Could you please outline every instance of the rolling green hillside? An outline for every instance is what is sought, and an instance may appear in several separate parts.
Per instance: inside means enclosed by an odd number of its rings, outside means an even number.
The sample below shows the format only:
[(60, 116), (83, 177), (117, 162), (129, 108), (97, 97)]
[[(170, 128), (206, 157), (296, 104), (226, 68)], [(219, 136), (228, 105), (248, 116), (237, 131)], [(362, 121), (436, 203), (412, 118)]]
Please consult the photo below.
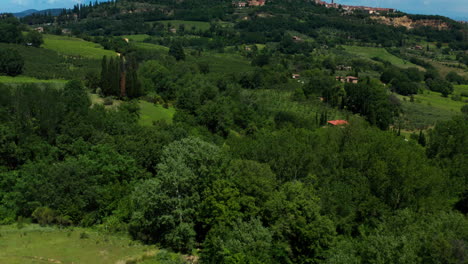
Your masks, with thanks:
[(72, 37), (62, 36), (48, 35), (44, 35), (44, 42), (43, 47), (51, 50), (55, 51), (61, 55), (69, 56), (74, 57), (81, 57), (95, 59), (100, 59), (104, 56), (115, 56), (116, 54), (114, 51), (104, 50), (102, 46), (98, 44), (86, 41), (82, 39)]
[(454, 116), (460, 114), (461, 107), (467, 104), (462, 101), (455, 101), (448, 97), (443, 97), (438, 93), (430, 91), (424, 91), (423, 94), (414, 95), (414, 102), (410, 102), (410, 97), (398, 96), (402, 101), (402, 106), (405, 113), (405, 125), (409, 130), (420, 129), (426, 129), (434, 126), (437, 122), (449, 120)]
[(420, 67), (410, 62), (397, 57), (391, 54), (386, 50), (383, 48), (370, 47), (354, 46), (342, 46), (346, 49), (345, 50), (353, 54), (366, 58), (371, 59), (375, 57), (382, 59), (391, 63), (396, 66), (403, 68), (416, 67)]
[[(84, 78), (87, 71), (99, 71), (100, 64), (100, 60), (97, 59), (103, 50), (101, 49), (88, 49), (88, 52), (97, 52), (92, 56), (95, 58), (89, 58), (81, 56), (76, 58), (72, 58), (60, 54), (56, 51), (41, 47), (42, 48), (29, 47), (24, 45), (0, 43), (0, 48), (11, 48), (19, 51), (25, 62), (23, 71), (23, 75), (40, 79), (63, 79)], [(55, 40), (57, 46), (67, 45), (67, 41)]]

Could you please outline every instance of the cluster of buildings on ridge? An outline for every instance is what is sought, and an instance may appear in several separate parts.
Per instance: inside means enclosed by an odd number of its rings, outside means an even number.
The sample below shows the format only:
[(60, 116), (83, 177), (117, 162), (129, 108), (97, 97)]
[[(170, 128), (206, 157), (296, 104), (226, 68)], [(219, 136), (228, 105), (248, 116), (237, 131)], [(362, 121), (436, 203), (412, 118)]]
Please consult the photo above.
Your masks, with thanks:
[(336, 9), (340, 8), (348, 12), (352, 12), (357, 10), (367, 12), (365, 13), (374, 14), (380, 14), (378, 13), (383, 12), (392, 13), (396, 11), (396, 10), (392, 8), (378, 8), (363, 6), (357, 6), (343, 5), (335, 3), (334, 4), (334, 0), (332, 0), (332, 3), (328, 3), (324, 1), (320, 0), (314, 0), (314, 2), (318, 5), (322, 5), (328, 8), (336, 8)]
[(235, 7), (241, 8), (249, 6), (249, 7), (256, 6), (264, 6), (266, 2), (266, 0), (250, 0), (248, 1), (233, 1), (232, 4)]
[[(358, 10), (366, 12), (370, 14), (380, 14), (380, 12), (384, 12), (391, 13), (395, 12), (395, 9), (391, 8), (378, 8), (363, 6), (357, 6), (343, 5), (335, 3), (334, 4), (334, 0), (330, 3), (320, 0), (311, 0), (313, 1), (318, 5), (322, 5), (328, 8), (336, 8), (336, 9), (340, 8), (346, 11), (347, 12), (352, 12)], [(247, 0), (245, 1), (233, 1), (232, 4), (233, 6), (238, 8), (251, 7), (264, 6), (266, 2), (266, 0)]]

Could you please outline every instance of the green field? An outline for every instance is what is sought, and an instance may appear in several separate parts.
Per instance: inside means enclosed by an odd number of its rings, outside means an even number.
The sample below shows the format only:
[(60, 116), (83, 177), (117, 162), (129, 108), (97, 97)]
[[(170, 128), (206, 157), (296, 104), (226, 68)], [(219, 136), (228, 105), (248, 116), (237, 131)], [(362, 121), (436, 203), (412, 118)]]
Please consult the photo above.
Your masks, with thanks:
[(429, 105), (441, 110), (454, 112), (458, 113), (464, 104), (464, 102), (451, 100), (450, 97), (442, 97), (440, 93), (438, 93), (430, 91), (425, 91), (424, 94), (420, 94), (413, 96), (416, 100), (416, 102)]
[(236, 73), (247, 72), (253, 69), (250, 63), (250, 61), (240, 55), (231, 53), (214, 53), (206, 52), (200, 57), (193, 57), (191, 56), (187, 58), (187, 62), (188, 61), (195, 63), (203, 62), (208, 64), (210, 68), (210, 72), (223, 73)]
[(138, 42), (142, 42), (146, 39), (150, 37), (150, 35), (144, 34), (138, 34), (134, 35), (126, 35), (120, 36), (124, 39), (129, 39), (127, 40)]
[(14, 87), (19, 86), (23, 84), (28, 84), (33, 83), (37, 84), (42, 87), (53, 88), (60, 89), (64, 87), (67, 81), (58, 79), (44, 80), (37, 79), (32, 77), (24, 76), (11, 77), (9, 76), (0, 76), (0, 83), (6, 84)]
[(419, 94), (414, 96), (414, 102), (410, 102), (410, 97), (398, 96), (402, 101), (402, 106), (405, 113), (405, 119), (406, 121), (405, 128), (412, 130), (415, 129), (421, 129), (433, 126), (439, 121), (443, 121), (451, 119), (455, 115), (460, 113), (460, 109), (465, 103), (461, 101), (455, 101), (450, 99), (450, 97), (446, 98), (441, 96), (440, 93), (436, 93), (431, 91), (425, 91), (424, 94)]
[[(157, 252), (156, 248), (149, 246), (145, 246), (131, 240), (125, 236), (111, 235), (97, 232), (87, 229), (80, 228), (66, 229), (60, 229), (53, 227), (41, 227), (37, 225), (28, 225), (21, 229), (17, 229), (16, 226), (0, 226), (0, 263), (11, 264), (65, 263), (104, 264), (114, 264), (118, 263), (125, 264), (129, 260), (133, 259), (152, 258)], [(84, 233), (88, 234), (88, 238), (82, 238)], [(156, 263), (155, 261), (144, 263)]]
[(457, 68), (449, 67), (439, 62), (427, 59), (423, 59), (427, 62), (428, 62), (434, 66), (444, 78), (448, 73), (453, 71), (460, 75), (466, 77), (464, 78), (468, 78), (468, 71), (461, 69)]
[(326, 111), (330, 120), (337, 119), (345, 119), (347, 118), (344, 113), (332, 108), (326, 106), (317, 100), (311, 100), (303, 102), (297, 102), (292, 99), (292, 92), (283, 90), (277, 90), (259, 89), (257, 90), (247, 90), (242, 91), (255, 99), (260, 108), (273, 113), (282, 112), (286, 112), (294, 114), (304, 119), (309, 119), (309, 121), (314, 119), (310, 117), (315, 117), (317, 113), (325, 112)]
[(40, 79), (62, 79), (83, 78), (87, 71), (98, 71), (100, 68), (100, 59), (84, 58), (73, 58), (73, 59), (60, 55), (55, 51), (50, 49), (30, 47), (23, 45), (0, 43), (0, 49), (12, 48), (18, 50), (25, 60), (25, 63), (23, 71), (23, 75), (34, 77)]
[(459, 94), (463, 92), (466, 93), (468, 93), (468, 85), (454, 85), (454, 93), (458, 93)]
[[(175, 108), (171, 107), (167, 108), (167, 109), (160, 105), (153, 104), (146, 101), (141, 100), (139, 101), (140, 111), (140, 117), (139, 124), (145, 126), (152, 126), (154, 121), (158, 121), (163, 120), (168, 123), (172, 123), (173, 117), (176, 111)], [(92, 104), (104, 104), (104, 99), (95, 94), (89, 94)], [(105, 107), (110, 108), (118, 107), (123, 102), (120, 100), (113, 100), (113, 104)]]
[(169, 50), (169, 48), (164, 46), (150, 43), (145, 43), (139, 42), (135, 44), (135, 46), (142, 49), (155, 51), (168, 52)]
[(104, 56), (115, 56), (116, 54), (114, 51), (106, 50), (100, 45), (95, 43), (90, 42), (77, 38), (72, 37), (62, 36), (49, 35), (45, 34), (43, 47), (47, 49), (53, 50), (57, 52), (62, 55), (69, 56), (82, 57), (89, 58), (100, 59)]
[(64, 80), (56, 79), (46, 80), (42, 80), (31, 77), (25, 76), (18, 76), (14, 77), (6, 76), (0, 76), (0, 83), (13, 84), (35, 83), (39, 83), (58, 84), (64, 84), (68, 81)]
[(172, 123), (172, 120), (175, 113), (175, 108), (170, 107), (168, 108), (167, 109), (160, 105), (156, 105), (145, 101), (140, 101), (140, 109), (141, 107), (140, 118), (139, 123), (144, 126), (152, 126), (154, 121), (164, 120), (168, 123)]
[(352, 46), (343, 46), (347, 52), (366, 58), (371, 59), (375, 57), (385, 60), (391, 63), (396, 66), (404, 68), (415, 67), (419, 68), (420, 67), (410, 62), (397, 57), (391, 54), (386, 50), (383, 48), (370, 47)]
[[(177, 29), (178, 29), (179, 26), (183, 24), (184, 25), (186, 30), (191, 30), (193, 26), (197, 30), (208, 30), (210, 27), (210, 23), (206, 22), (196, 21), (173, 20), (165, 20), (163, 21), (155, 21), (157, 22), (165, 24), (166, 26), (170, 23), (171, 25)], [(149, 23), (153, 23), (155, 22), (151, 22)]]

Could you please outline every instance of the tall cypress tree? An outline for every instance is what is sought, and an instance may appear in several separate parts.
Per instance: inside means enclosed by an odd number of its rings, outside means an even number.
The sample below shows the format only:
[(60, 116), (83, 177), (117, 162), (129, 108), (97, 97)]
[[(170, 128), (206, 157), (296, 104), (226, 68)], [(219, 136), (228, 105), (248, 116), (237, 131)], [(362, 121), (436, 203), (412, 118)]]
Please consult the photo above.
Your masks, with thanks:
[(421, 129), (419, 135), (418, 139), (418, 143), (422, 146), (426, 146), (426, 139), (424, 134)]
[(177, 61), (181, 60), (185, 60), (185, 55), (184, 50), (180, 42), (176, 41), (175, 41), (170, 45), (169, 55), (173, 56)]
[(116, 58), (114, 61), (114, 65), (113, 78), (113, 91), (115, 96), (120, 96), (120, 83), (121, 71), (120, 62), (120, 58)]
[(127, 86), (126, 73), (126, 69), (125, 60), (124, 56), (121, 56), (120, 59), (120, 68), (121, 66), (120, 73), (120, 97), (126, 97), (128, 93), (127, 92)]
[(120, 66), (119, 68), (120, 61), (119, 59), (115, 59), (112, 57), (109, 62), (108, 67), (108, 73), (106, 77), (109, 83), (109, 86), (108, 95), (120, 96)]
[(126, 70), (127, 68), (126, 75), (127, 80), (126, 78), (127, 89), (126, 87), (128, 97), (133, 98), (140, 96), (140, 90), (141, 86), (138, 80), (137, 75), (137, 70), (138, 64), (135, 58), (131, 57), (128, 60)]
[(108, 64), (109, 66), (107, 77), (109, 84), (109, 88), (108, 95), (115, 95), (115, 81), (114, 83), (115, 75), (115, 61), (113, 57), (111, 57)]
[(108, 95), (109, 91), (109, 81), (108, 76), (109, 72), (108, 61), (106, 56), (104, 56), (102, 60), (101, 67), (101, 77), (100, 84), (102, 92), (104, 95)]

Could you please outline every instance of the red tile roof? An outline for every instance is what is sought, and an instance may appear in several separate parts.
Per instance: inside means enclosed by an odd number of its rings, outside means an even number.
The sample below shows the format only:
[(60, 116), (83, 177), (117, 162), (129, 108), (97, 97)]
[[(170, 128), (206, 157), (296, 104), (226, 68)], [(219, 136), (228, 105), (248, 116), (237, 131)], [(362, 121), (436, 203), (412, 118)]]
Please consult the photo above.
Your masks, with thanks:
[(326, 122), (335, 126), (341, 125), (345, 125), (350, 124), (345, 120), (330, 120), (332, 121), (328, 121)]

